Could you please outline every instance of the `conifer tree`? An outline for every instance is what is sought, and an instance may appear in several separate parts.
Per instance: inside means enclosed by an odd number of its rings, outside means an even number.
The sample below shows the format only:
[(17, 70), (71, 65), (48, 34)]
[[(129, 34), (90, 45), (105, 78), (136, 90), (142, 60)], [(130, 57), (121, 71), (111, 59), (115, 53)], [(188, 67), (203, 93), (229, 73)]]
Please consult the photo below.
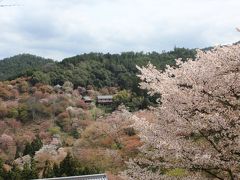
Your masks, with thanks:
[(26, 163), (26, 165), (25, 163), (22, 171), (21, 174), (22, 179), (27, 179), (25, 180), (29, 179), (32, 179), (32, 169), (31, 169), (29, 164)]
[(12, 169), (4, 175), (4, 179), (15, 180), (22, 180), (21, 171), (16, 165), (13, 165)]
[(55, 163), (54, 162), (53, 168), (53, 172), (55, 176), (56, 177), (60, 177), (61, 175), (60, 169), (58, 165)]
[(45, 167), (44, 168), (42, 177), (45, 178), (51, 178), (55, 176), (54, 171), (49, 161), (47, 160), (45, 163)]
[(43, 144), (39, 136), (35, 136), (37, 137), (31, 142), (33, 143), (30, 143), (28, 142), (25, 147), (24, 153), (22, 154), (26, 155), (28, 154), (33, 157), (35, 154), (35, 152), (39, 150), (43, 145)]
[(71, 176), (78, 175), (77, 166), (77, 161), (75, 160), (74, 159), (70, 153), (68, 153), (64, 160), (60, 163), (60, 171), (63, 176)]
[(6, 173), (3, 167), (3, 162), (0, 158), (0, 180), (4, 179), (4, 178), (6, 174)]

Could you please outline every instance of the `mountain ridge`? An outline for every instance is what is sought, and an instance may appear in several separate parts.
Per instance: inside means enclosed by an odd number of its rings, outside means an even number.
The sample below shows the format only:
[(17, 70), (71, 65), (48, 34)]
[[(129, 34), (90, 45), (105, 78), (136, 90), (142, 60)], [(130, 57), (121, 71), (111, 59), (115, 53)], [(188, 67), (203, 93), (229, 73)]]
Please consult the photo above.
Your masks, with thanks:
[(29, 70), (36, 69), (42, 69), (44, 65), (48, 64), (49, 63), (54, 63), (54, 60), (50, 59), (48, 59), (38, 56), (30, 54), (27, 54), (23, 53), (25, 54), (20, 54), (0, 60), (0, 80), (4, 80), (13, 79), (25, 73)]

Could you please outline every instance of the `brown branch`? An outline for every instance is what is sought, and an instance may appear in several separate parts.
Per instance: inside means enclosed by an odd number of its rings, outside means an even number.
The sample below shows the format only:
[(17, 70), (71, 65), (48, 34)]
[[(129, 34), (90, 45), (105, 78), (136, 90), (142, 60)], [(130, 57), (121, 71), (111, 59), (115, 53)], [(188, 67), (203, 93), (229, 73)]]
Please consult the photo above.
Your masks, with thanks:
[(199, 133), (209, 142), (218, 153), (222, 153), (222, 152), (216, 145), (213, 141), (208, 138), (208, 136), (207, 136), (200, 130), (199, 129)]
[(205, 169), (201, 169), (204, 171), (218, 179), (223, 180), (225, 179), (218, 176), (214, 173), (209, 170)]

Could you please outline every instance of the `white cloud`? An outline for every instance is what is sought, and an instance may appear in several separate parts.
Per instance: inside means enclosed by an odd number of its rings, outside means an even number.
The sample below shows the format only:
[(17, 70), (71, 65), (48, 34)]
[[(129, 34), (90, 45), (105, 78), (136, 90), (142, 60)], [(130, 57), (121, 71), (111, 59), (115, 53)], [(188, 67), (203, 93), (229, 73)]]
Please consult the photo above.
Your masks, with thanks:
[(96, 51), (105, 52), (140, 51), (158, 51), (171, 49), (175, 46), (182, 46), (190, 48), (209, 46), (221, 43), (227, 43), (234, 42), (239, 40), (240, 34), (235, 31), (235, 27), (240, 25), (240, 4), (239, 0), (202, 0), (200, 1), (192, 0), (90, 0), (9, 0), (4, 2), (22, 4), (23, 6), (0, 8), (0, 25), (1, 29), (0, 38), (0, 58), (20, 53), (27, 52), (60, 60), (65, 57), (85, 52)]

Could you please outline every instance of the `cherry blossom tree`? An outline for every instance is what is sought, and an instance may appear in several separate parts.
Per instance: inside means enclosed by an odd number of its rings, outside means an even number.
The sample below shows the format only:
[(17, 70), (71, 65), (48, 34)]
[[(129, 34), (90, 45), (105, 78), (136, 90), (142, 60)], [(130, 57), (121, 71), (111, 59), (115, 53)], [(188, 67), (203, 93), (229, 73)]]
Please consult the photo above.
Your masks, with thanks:
[(0, 137), (0, 149), (5, 152), (8, 157), (7, 159), (13, 160), (16, 152), (16, 145), (15, 141), (12, 136), (8, 135), (4, 133), (4, 135), (3, 133)]
[(10, 126), (14, 133), (16, 133), (16, 132), (21, 126), (21, 122), (20, 122), (15, 119), (9, 119), (7, 122), (9, 126)]
[(172, 67), (167, 67), (165, 71), (158, 71), (154, 66), (150, 64), (146, 67), (138, 68), (141, 72), (141, 88), (148, 90), (150, 94), (161, 94), (159, 106), (154, 110), (158, 117), (155, 121), (150, 123), (143, 119), (133, 116), (132, 118), (135, 120), (134, 127), (138, 129), (142, 140), (145, 145), (140, 148), (145, 157), (129, 162), (130, 169), (125, 172), (129, 179), (159, 179), (170, 178), (166, 176), (168, 170), (179, 168), (186, 170), (189, 176), (184, 178), (199, 179), (240, 179), (240, 44), (222, 46), (216, 47), (209, 51), (204, 51), (198, 50), (195, 60), (189, 58), (187, 62), (182, 62), (181, 59), (176, 60), (176, 66)]

